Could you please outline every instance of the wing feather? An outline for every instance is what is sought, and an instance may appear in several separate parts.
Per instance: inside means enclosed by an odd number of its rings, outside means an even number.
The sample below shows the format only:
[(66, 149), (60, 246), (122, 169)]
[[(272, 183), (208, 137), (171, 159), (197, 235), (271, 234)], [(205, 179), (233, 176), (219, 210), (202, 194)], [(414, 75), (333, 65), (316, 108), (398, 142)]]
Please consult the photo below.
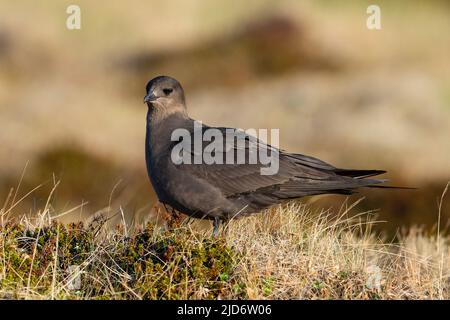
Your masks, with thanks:
[[(384, 171), (372, 170), (355, 170), (339, 169), (319, 159), (305, 155), (288, 153), (273, 147), (252, 136), (240, 132), (237, 138), (244, 139), (245, 143), (234, 142), (230, 144), (229, 140), (223, 141), (223, 147), (214, 149), (214, 155), (224, 161), (230, 158), (235, 159), (238, 151), (244, 151), (247, 160), (250, 153), (263, 147), (266, 151), (278, 153), (279, 157), (279, 172), (273, 175), (261, 175), (261, 169), (266, 167), (260, 163), (254, 164), (213, 164), (207, 165), (183, 164), (177, 165), (178, 169), (204, 180), (220, 189), (224, 196), (231, 198), (245, 197), (256, 206), (262, 206), (283, 199), (294, 198), (306, 195), (326, 193), (349, 193), (351, 189), (381, 183), (385, 180), (365, 179), (361, 178), (382, 173)], [(219, 130), (223, 135), (227, 134), (227, 130), (235, 130), (228, 128), (213, 128)], [(203, 141), (202, 150), (211, 142)], [(202, 126), (203, 132), (211, 127)], [(194, 150), (192, 141), (191, 149)], [(191, 155), (195, 154), (191, 151)]]

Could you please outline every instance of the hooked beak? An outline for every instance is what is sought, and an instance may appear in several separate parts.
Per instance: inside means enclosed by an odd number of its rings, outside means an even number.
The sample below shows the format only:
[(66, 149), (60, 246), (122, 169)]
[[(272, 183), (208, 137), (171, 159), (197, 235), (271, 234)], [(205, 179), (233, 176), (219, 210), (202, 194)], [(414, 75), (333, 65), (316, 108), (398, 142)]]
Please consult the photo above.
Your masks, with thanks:
[(158, 98), (152, 93), (154, 92), (149, 92), (144, 98), (144, 103), (151, 103), (151, 102), (156, 100)]

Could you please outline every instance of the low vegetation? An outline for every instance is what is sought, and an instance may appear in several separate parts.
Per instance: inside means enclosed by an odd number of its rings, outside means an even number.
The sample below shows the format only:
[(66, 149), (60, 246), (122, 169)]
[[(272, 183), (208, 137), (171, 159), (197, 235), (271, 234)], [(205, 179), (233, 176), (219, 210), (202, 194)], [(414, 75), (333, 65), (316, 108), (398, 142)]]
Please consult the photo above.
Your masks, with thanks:
[(86, 225), (82, 223), (64, 225), (51, 218), (50, 208), (37, 213), (34, 219), (24, 217), (20, 220), (8, 218), (8, 210), (2, 209), (0, 231), (0, 297), (10, 299), (446, 299), (450, 298), (450, 254), (449, 238), (427, 234), (417, 229), (410, 230), (389, 245), (371, 231), (375, 215), (370, 212), (354, 214), (356, 203), (350, 206), (344, 204), (338, 212), (328, 211), (314, 212), (306, 205), (292, 203), (252, 217), (232, 221), (224, 228), (221, 236), (213, 238), (210, 230), (201, 229), (195, 222), (187, 221), (160, 226), (150, 223), (141, 229), (131, 230), (122, 224), (112, 229), (107, 227), (106, 218), (98, 216)]

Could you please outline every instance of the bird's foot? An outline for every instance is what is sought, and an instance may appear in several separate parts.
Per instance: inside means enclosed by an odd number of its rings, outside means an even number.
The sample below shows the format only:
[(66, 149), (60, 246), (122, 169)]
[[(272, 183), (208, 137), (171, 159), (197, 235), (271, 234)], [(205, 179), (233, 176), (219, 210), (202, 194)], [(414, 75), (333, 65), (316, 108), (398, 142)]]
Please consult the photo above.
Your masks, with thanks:
[[(170, 229), (174, 229), (180, 227), (183, 220), (183, 218), (181, 214), (179, 212), (172, 208), (169, 209), (171, 209), (170, 212), (169, 217), (167, 221), (167, 225)], [(166, 209), (167, 211), (167, 206)]]

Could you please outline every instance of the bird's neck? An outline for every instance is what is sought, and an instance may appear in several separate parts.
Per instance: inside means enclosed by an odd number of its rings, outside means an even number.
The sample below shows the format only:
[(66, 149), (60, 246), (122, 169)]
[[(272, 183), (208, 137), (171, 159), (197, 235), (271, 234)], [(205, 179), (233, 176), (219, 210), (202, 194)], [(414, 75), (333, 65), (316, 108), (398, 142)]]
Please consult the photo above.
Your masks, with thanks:
[(151, 122), (153, 125), (157, 125), (163, 122), (168, 118), (176, 118), (187, 119), (189, 118), (186, 109), (186, 107), (180, 104), (176, 104), (169, 107), (163, 106), (165, 105), (150, 106), (148, 111), (147, 118), (147, 122)]
[(159, 150), (163, 150), (169, 147), (172, 143), (171, 138), (173, 131), (179, 128), (183, 128), (192, 120), (189, 118), (185, 109), (184, 112), (175, 112), (167, 113), (163, 115), (155, 109), (149, 109), (147, 115), (146, 138), (146, 147), (150, 153), (158, 153)]

